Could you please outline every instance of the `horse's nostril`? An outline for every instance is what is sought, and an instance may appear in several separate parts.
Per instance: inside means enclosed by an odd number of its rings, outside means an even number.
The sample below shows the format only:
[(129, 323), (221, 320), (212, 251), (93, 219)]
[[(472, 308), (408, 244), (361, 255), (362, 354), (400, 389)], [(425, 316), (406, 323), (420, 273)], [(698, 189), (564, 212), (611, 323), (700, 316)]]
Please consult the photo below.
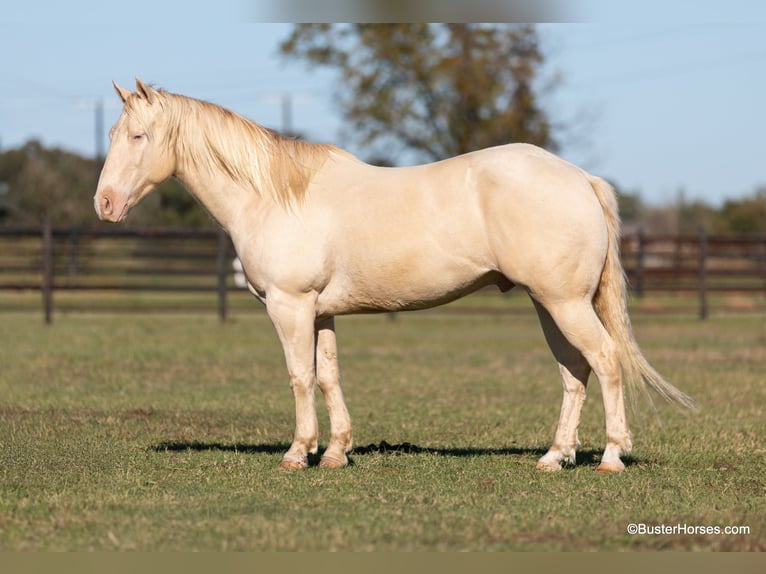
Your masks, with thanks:
[(108, 216), (112, 214), (113, 209), (113, 205), (112, 194), (111, 189), (106, 189), (101, 193), (100, 202), (100, 210), (102, 216)]

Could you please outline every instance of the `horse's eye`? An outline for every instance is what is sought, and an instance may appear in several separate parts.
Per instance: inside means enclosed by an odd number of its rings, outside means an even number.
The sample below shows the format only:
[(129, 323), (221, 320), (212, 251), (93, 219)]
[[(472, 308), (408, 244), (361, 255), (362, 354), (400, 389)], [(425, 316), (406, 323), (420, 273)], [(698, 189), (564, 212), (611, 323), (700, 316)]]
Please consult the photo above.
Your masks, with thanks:
[(144, 134), (143, 133), (139, 133), (131, 136), (131, 140), (136, 141), (137, 141), (141, 140), (144, 136)]

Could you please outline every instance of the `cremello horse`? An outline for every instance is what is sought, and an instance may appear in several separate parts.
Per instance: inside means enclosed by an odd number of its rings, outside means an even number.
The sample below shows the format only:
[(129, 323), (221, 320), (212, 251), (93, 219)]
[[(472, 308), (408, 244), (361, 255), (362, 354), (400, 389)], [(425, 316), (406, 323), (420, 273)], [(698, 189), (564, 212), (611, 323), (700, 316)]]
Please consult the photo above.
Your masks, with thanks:
[(604, 181), (534, 146), (514, 144), (486, 149), (428, 165), (400, 168), (373, 167), (337, 148), (290, 140), (216, 105), (154, 89), (137, 79), (136, 93), (114, 85), (125, 109), (110, 132), (111, 146), (93, 199), (99, 219), (119, 222), (155, 186), (171, 176), (178, 178), (230, 235), (244, 268), (250, 290), (264, 303), (284, 349), (296, 410), (295, 437), (280, 466), (291, 470), (308, 466), (308, 454), (318, 452), (318, 433), (314, 397), (315, 383), (325, 395), (332, 435), (319, 465), (326, 467), (345, 467), (352, 444), (351, 422), (341, 390), (334, 317), (343, 314), (421, 309), (443, 304), (491, 284), (505, 291), (517, 285), (530, 294), (562, 376), (564, 396), (553, 445), (537, 464), (540, 470), (559, 470), (563, 462), (574, 463), (579, 421), (591, 369), (600, 381), (606, 415), (606, 446), (598, 470), (604, 472), (624, 470), (620, 456), (631, 449), (622, 382), (652, 388), (669, 401), (693, 407), (692, 399), (665, 381), (644, 359), (634, 339), (626, 309), (626, 286), (618, 252), (619, 224), (614, 190)]

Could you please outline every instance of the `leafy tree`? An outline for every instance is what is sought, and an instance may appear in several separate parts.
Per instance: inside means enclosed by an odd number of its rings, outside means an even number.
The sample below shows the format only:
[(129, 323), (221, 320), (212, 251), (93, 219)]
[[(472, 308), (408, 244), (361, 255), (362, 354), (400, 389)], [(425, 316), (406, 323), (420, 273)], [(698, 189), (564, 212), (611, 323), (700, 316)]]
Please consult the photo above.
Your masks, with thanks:
[(640, 197), (635, 195), (639, 200), (637, 212), (632, 210), (630, 199), (618, 195), (622, 212), (623, 206), (627, 206), (626, 214), (621, 213), (623, 222), (630, 224), (632, 228), (640, 229), (647, 233), (672, 234), (695, 234), (701, 229), (711, 232), (716, 215), (715, 209), (703, 200), (686, 201), (684, 190), (680, 190), (677, 202), (661, 205), (643, 205), (640, 201)]
[(378, 144), (377, 156), (392, 161), (399, 155), (390, 151), (405, 149), (421, 159), (437, 160), (485, 147), (512, 142), (529, 142), (554, 150), (557, 146), (549, 118), (541, 106), (539, 97), (540, 71), (543, 59), (536, 30), (530, 25), (435, 24), (298, 24), (280, 47), (284, 55), (339, 70), (343, 79), (337, 95), (343, 114), (362, 145)]
[(92, 198), (98, 175), (96, 162), (58, 148), (45, 148), (40, 142), (32, 140), (20, 148), (0, 154), (0, 179), (5, 185), (2, 215), (5, 222), (23, 225), (38, 224), (44, 216), (50, 217), (53, 221), (76, 225), (87, 223), (85, 205), (93, 213)]
[(639, 192), (627, 191), (615, 186), (617, 194), (619, 212), (621, 219), (624, 224), (634, 224), (640, 221), (644, 211), (643, 201)]
[(681, 203), (678, 207), (678, 221), (677, 232), (682, 233), (696, 233), (703, 229), (708, 232), (711, 230), (716, 214), (715, 209), (703, 200), (693, 200), (695, 201)]
[(127, 223), (136, 226), (141, 226), (199, 228), (215, 228), (216, 225), (207, 212), (183, 186), (178, 180), (172, 178), (159, 185), (155, 191), (134, 208)]
[(751, 197), (735, 200), (726, 201), (720, 210), (716, 222), (716, 231), (720, 232), (749, 233), (766, 233), (766, 187), (759, 187)]

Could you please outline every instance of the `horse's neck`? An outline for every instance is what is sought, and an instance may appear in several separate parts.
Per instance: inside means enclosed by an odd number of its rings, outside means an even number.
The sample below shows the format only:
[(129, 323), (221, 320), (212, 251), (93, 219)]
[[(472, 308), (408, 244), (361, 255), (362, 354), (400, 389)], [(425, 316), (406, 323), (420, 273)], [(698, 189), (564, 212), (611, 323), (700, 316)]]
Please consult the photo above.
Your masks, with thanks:
[(176, 177), (222, 227), (230, 231), (241, 212), (246, 209), (258, 209), (264, 201), (262, 195), (253, 190), (236, 183), (219, 167), (201, 167), (193, 162), (190, 157), (185, 157), (184, 151), (178, 151)]

